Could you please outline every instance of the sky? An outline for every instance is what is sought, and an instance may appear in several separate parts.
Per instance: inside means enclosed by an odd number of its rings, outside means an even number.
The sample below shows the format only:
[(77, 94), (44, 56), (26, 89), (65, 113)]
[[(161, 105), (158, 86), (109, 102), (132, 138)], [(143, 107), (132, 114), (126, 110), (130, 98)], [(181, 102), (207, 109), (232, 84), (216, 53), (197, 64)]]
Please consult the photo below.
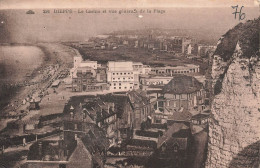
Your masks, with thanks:
[[(4, 0), (0, 0), (0, 42), (14, 42), (24, 43), (67, 41), (84, 41), (96, 35), (110, 33), (114, 31), (135, 30), (149, 28), (175, 29), (192, 31), (189, 35), (209, 41), (215, 41), (228, 30), (236, 25), (240, 22), (244, 22), (259, 17), (259, 10), (258, 6), (254, 6), (253, 0), (90, 0)], [(165, 13), (134, 13), (114, 14), (109, 12), (103, 13), (78, 13), (79, 8), (104, 8), (108, 10), (111, 8), (117, 8), (113, 10), (119, 11), (127, 8), (140, 10), (150, 8), (152, 12), (154, 9), (165, 10)], [(242, 13), (246, 16), (244, 20), (239, 20), (239, 14), (235, 19), (234, 14), (235, 10), (231, 7), (237, 5), (244, 6)], [(72, 13), (54, 13), (59, 8), (64, 8), (72, 10)], [(25, 14), (32, 9), (36, 13), (32, 15)], [(42, 11), (48, 8), (55, 8), (50, 10), (47, 14)]]
[(47, 8), (101, 8), (99, 7), (108, 8), (125, 8), (138, 7), (142, 8), (167, 7), (229, 7), (233, 5), (243, 5), (249, 7), (255, 7), (259, 5), (259, 0), (0, 0), (0, 9), (24, 9)]

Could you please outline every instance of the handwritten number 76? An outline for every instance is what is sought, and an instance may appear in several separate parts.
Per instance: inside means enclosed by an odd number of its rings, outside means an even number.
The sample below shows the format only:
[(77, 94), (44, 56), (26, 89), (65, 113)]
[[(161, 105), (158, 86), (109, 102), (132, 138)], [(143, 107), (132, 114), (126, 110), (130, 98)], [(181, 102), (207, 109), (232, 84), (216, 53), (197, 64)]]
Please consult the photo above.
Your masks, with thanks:
[(231, 6), (234, 10), (235, 8), (235, 12), (231, 13), (235, 15), (235, 20), (237, 16), (238, 13), (239, 15), (239, 20), (241, 20), (245, 19), (246, 15), (245, 13), (242, 13), (242, 10), (244, 6), (241, 6), (239, 13), (238, 11), (238, 5), (234, 6)]

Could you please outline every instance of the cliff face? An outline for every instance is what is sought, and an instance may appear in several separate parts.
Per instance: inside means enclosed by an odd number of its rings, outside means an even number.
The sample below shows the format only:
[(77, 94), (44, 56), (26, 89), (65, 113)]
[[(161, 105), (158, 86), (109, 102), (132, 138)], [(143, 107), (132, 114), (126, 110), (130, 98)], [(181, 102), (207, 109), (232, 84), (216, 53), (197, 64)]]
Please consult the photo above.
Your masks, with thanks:
[(212, 118), (209, 127), (209, 131), (208, 154), (206, 164), (206, 168), (224, 168), (228, 167), (233, 168), (259, 167), (260, 149), (260, 73), (259, 40), (259, 23), (260, 17), (258, 19), (241, 24), (238, 25), (228, 32), (219, 40), (217, 48), (213, 58), (212, 73), (214, 93), (214, 98), (211, 109), (212, 111)]

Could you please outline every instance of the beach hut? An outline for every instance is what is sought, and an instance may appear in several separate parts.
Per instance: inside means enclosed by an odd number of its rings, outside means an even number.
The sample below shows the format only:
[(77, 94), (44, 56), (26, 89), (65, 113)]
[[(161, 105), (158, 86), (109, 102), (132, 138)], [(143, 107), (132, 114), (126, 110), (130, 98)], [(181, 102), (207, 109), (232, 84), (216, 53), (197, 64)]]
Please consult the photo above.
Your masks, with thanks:
[(56, 80), (52, 83), (51, 87), (56, 88), (59, 86), (60, 82), (60, 80)]
[(40, 104), (40, 100), (38, 99), (33, 99), (30, 101), (29, 110), (39, 110), (40, 109), (39, 102)]

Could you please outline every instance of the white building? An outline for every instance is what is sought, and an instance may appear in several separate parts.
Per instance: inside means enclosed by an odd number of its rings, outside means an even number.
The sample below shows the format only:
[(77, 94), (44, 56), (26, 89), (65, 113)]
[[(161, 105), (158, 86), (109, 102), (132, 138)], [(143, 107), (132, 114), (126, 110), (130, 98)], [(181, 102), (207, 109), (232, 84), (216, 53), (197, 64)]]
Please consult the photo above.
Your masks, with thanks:
[(70, 71), (70, 77), (72, 78), (75, 73), (76, 73), (78, 68), (81, 67), (90, 67), (94, 69), (94, 70), (98, 70), (96, 69), (101, 65), (97, 64), (97, 61), (92, 61), (88, 60), (84, 61), (83, 60), (81, 56), (75, 56), (73, 61), (74, 65), (72, 69)]
[(79, 67), (82, 61), (83, 61), (81, 56), (74, 56), (74, 61), (73, 62), (74, 66), (72, 67), (76, 68)]
[(191, 44), (189, 44), (187, 50), (187, 54), (191, 54), (192, 50), (192, 48)]
[(83, 60), (81, 56), (75, 56), (74, 59), (74, 68), (81, 67), (88, 67), (86, 66), (91, 67), (96, 70), (98, 66), (97, 61), (92, 61), (88, 60), (84, 61)]
[(153, 85), (165, 85), (169, 83), (173, 78), (174, 77), (168, 76), (142, 76), (140, 80), (140, 83), (143, 85), (148, 85), (146, 86)]
[(186, 74), (199, 73), (200, 71), (200, 66), (198, 65), (188, 64), (184, 64), (186, 65), (178, 66), (174, 66), (158, 67), (153, 67), (151, 71), (151, 74), (161, 75), (165, 75), (172, 76), (175, 74)]
[(143, 65), (143, 73), (142, 74), (146, 75), (150, 74), (152, 68), (148, 65)]
[(134, 77), (133, 62), (127, 61), (109, 61), (107, 64), (107, 82), (108, 82), (110, 86), (110, 90), (115, 91), (126, 91), (134, 89)]
[(143, 73), (143, 64), (140, 62), (133, 62), (133, 66), (134, 80), (134, 89), (139, 89), (139, 75), (142, 75)]

